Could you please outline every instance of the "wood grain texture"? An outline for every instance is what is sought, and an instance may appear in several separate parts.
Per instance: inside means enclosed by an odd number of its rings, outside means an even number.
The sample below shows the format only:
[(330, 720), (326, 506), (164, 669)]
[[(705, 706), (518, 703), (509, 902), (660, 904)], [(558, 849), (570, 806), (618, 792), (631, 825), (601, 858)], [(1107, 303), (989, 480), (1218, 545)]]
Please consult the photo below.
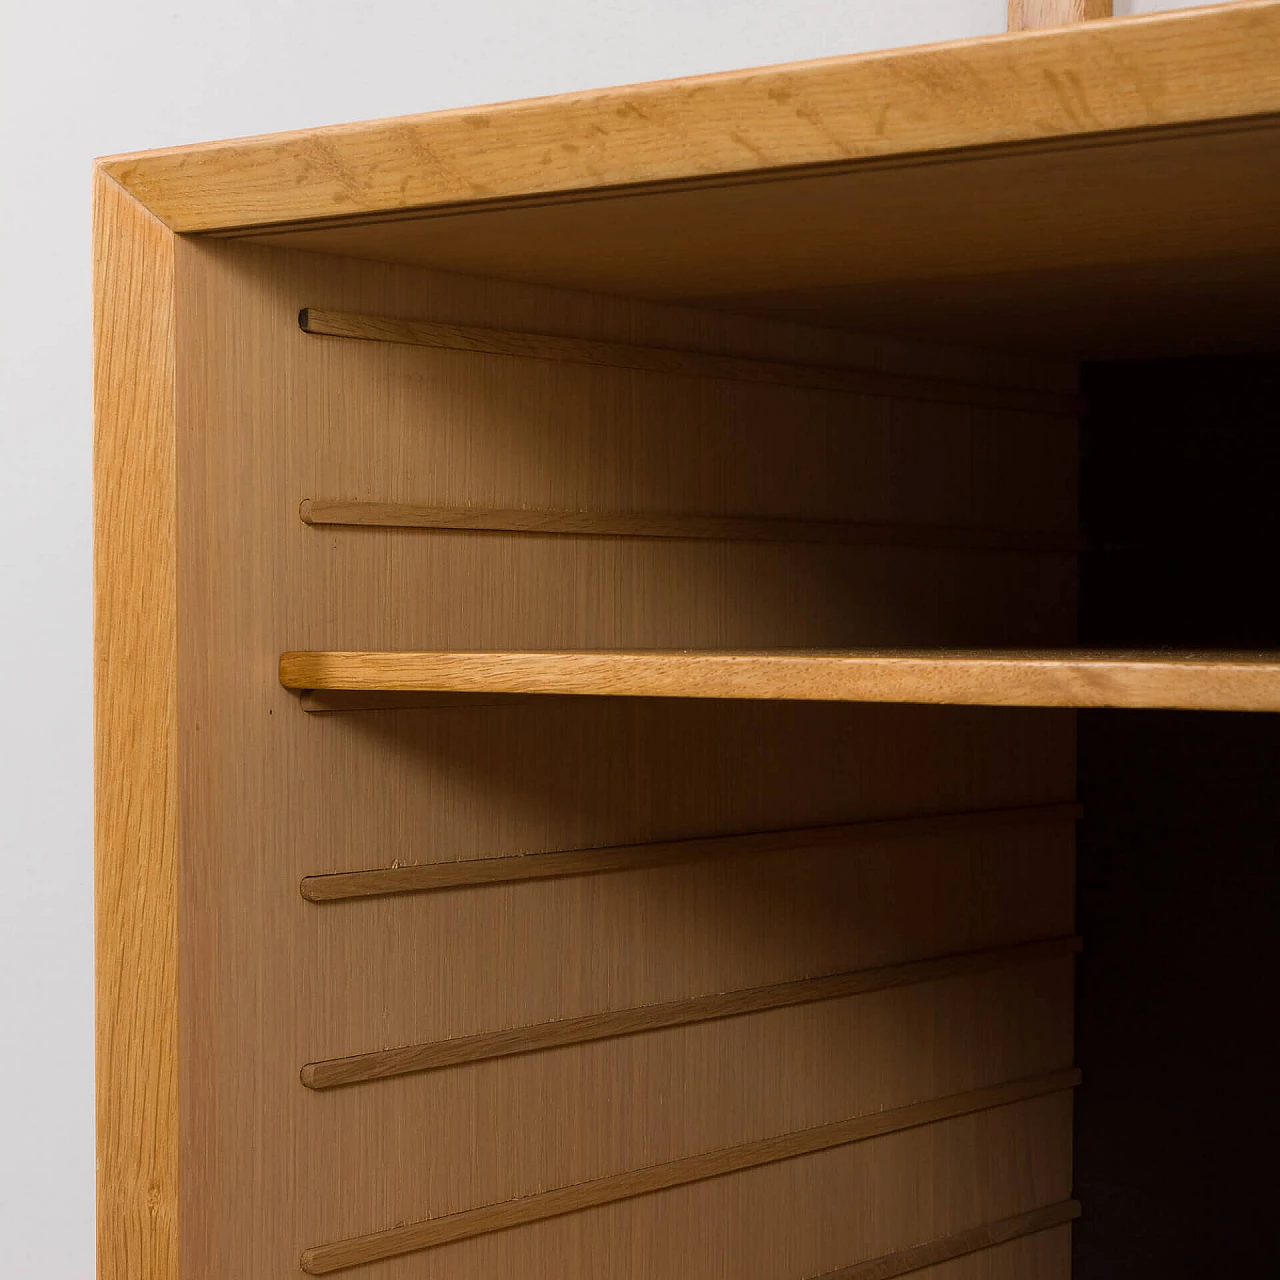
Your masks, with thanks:
[(710, 378), (935, 403), (961, 404), (1076, 417), (1085, 409), (1080, 397), (931, 378), (908, 378), (865, 370), (744, 358), (668, 348), (601, 342), (541, 333), (516, 332), (419, 320), (339, 313), (308, 307), (300, 311), (299, 326), (309, 334), (406, 344), (461, 351), (661, 373), (681, 377)]
[(772, 1163), (790, 1160), (838, 1147), (1074, 1088), (1079, 1082), (1079, 1072), (1072, 1069), (900, 1107), (687, 1158), (492, 1205), (307, 1249), (299, 1259), (303, 1271), (316, 1276), (600, 1206)]
[(1112, 0), (1009, 0), (1007, 24), (1010, 32), (1056, 27), (1078, 22), (1112, 18)]
[(290, 652), (280, 656), (280, 682), (289, 689), (359, 689), (570, 694), (592, 696), (815, 700), (1008, 706), (1168, 708), (1258, 711), (1280, 711), (1280, 653), (1174, 653), (1143, 651), (904, 651), (668, 652)]
[[(1053, 1067), (1069, 1060), (1071, 961), (1064, 958), (815, 1005), (584, 1045), (312, 1095), (302, 1114), (306, 1148), (319, 1154), (303, 1244), (333, 1240), (768, 1135)], [(405, 1006), (413, 1000), (427, 1035), (471, 1032), (534, 1016), (573, 1015), (590, 1010), (608, 987), (577, 990), (590, 972), (616, 973), (613, 999), (651, 999), (738, 983), (750, 948), (759, 955), (748, 980), (805, 972), (814, 949), (799, 933), (830, 937), (842, 922), (849, 939), (838, 957), (872, 946), (896, 959), (904, 946), (934, 946), (946, 936), (1018, 938), (1070, 904), (1051, 904), (1050, 884), (1069, 893), (1070, 879), (1042, 873), (1069, 853), (1069, 832), (1049, 842), (999, 841), (1000, 857), (973, 863), (967, 847), (941, 840), (924, 860), (919, 849), (892, 846), (843, 882), (828, 878), (839, 857), (784, 865), (757, 860), (704, 877), (705, 892), (688, 903), (673, 872), (647, 873), (623, 887), (608, 876), (576, 904), (564, 885), (520, 886), (515, 893), (457, 895), (426, 915), (407, 902), (356, 905), (321, 930), (334, 939), (301, 982), (321, 1008), (343, 1011), (310, 1030), (306, 1045), (330, 1051), (380, 1045), (407, 1026)], [(1047, 1132), (1012, 1114), (1002, 1139), (975, 1133), (950, 1165), (926, 1148), (919, 1166), (892, 1152), (866, 1156), (873, 1178), (922, 1186), (924, 1202), (883, 1194), (884, 1233), (840, 1218), (860, 1198), (838, 1167), (762, 1176), (755, 1192), (704, 1192), (570, 1227), (556, 1245), (533, 1235), (502, 1242), (503, 1263), (570, 1275), (579, 1231), (605, 1249), (619, 1229), (659, 1233), (679, 1255), (689, 1223), (726, 1223), (768, 1249), (804, 1248), (792, 1274), (813, 1272), (1070, 1193), (1069, 1175), (1061, 1182), (1070, 1129)], [(347, 973), (366, 918), (385, 938), (367, 974)], [(474, 1152), (455, 1187), (424, 1176), (424, 1168), (447, 1170), (454, 1151)], [(663, 960), (687, 930), (701, 930), (698, 948), (679, 947), (687, 972), (666, 972)], [(441, 1256), (438, 1266), (489, 1275), (480, 1256)], [(436, 1013), (438, 989), (458, 989), (468, 1005)], [(715, 1276), (715, 1261), (695, 1251), (683, 1274)], [(820, 1249), (802, 1242), (824, 1216), (834, 1234)], [(621, 1258), (611, 1274), (649, 1276), (642, 1260)], [(820, 885), (833, 898), (829, 924), (815, 901)], [(801, 1231), (789, 1218), (807, 1200)], [(599, 939), (602, 928), (619, 933), (616, 944)], [(755, 1204), (765, 1222), (747, 1227)]]
[(310, 902), (332, 902), (399, 894), (637, 870), (719, 858), (745, 858), (763, 853), (782, 854), (878, 842), (1023, 826), (1070, 823), (1083, 816), (1080, 805), (1067, 804), (902, 818), (824, 827), (750, 833), (614, 847), (569, 850), (390, 867), (303, 877), (300, 895)]
[(1064, 1201), (996, 1222), (986, 1224), (823, 1274), (812, 1280), (889, 1280), (1072, 1222), (1080, 1216), (1081, 1206), (1077, 1200)]
[(375, 691), (320, 691), (302, 692), (299, 701), (302, 709), (309, 714), (328, 714), (358, 711), (400, 710), (457, 710), (531, 705), (539, 700), (539, 695), (476, 694), (391, 692)]
[(1112, 135), (1089, 144), (969, 151), (922, 163), (873, 163), (761, 182), (676, 189), (633, 189), (587, 199), (432, 211), (394, 220), (249, 233), (264, 244), (790, 319), (851, 330), (1011, 348), (1109, 357), (1274, 345), (1280, 330), (1269, 302), (1280, 279), (1280, 116), (1270, 115)]
[[(1075, 425), (1068, 419), (715, 380), (304, 335), (295, 321), (301, 305), (642, 345), (738, 353), (1071, 392), (1069, 371), (1018, 357), (928, 347), (202, 238), (179, 244), (179, 567), (183, 806), (184, 1280), (289, 1274), (305, 1247), (460, 1212), (1053, 1070), (1070, 1061), (1071, 961), (1066, 958), (723, 1019), (319, 1092), (299, 1084), (300, 1064), (391, 1046), (423, 1043), (1071, 934), (1071, 823), (943, 831), (858, 849), (766, 850), (607, 875), (520, 879), (481, 889), (364, 898), (322, 908), (299, 898), (302, 877), (400, 863), (458, 861), (1072, 802), (1073, 718), (1064, 712), (665, 699), (520, 698), (441, 708), (305, 716), (277, 678), (282, 650), (450, 650), (1072, 642), (1074, 567), (1069, 558), (817, 545), (534, 538), (498, 531), (454, 537), (304, 526), (296, 507), (302, 494), (508, 510), (733, 511), (749, 517), (1074, 530)], [(1070, 1102), (1066, 1095), (750, 1170), (378, 1264), (387, 1280), (465, 1280), (512, 1273), (539, 1280), (594, 1271), (621, 1279), (802, 1276), (1069, 1196)], [(1043, 1259), (1035, 1280), (1059, 1280), (1060, 1261)], [(841, 1212), (853, 1195), (867, 1218)]]
[(521, 509), (444, 508), (407, 503), (306, 499), (299, 506), (303, 522), (318, 526), (408, 528), (597, 537), (618, 537), (718, 541), (800, 542), (841, 545), (949, 548), (970, 550), (1079, 552), (1082, 548), (1082, 539), (1054, 532), (979, 529), (950, 526), (873, 525), (831, 521), (694, 514), (608, 513)]
[(898, 157), (918, 157), (1001, 144), (1074, 140), (1112, 132), (1257, 115), (1280, 110), (1272, 50), (1280, 39), (1280, 7), (1264, 0), (1207, 9), (828, 60), (487, 107), (230, 141), (110, 158), (104, 168), (176, 231), (193, 232), (601, 190), (642, 184), (694, 182)]
[(777, 1009), (841, 999), (865, 993), (977, 973), (999, 966), (1059, 958), (1078, 953), (1082, 943), (1076, 936), (918, 961), (872, 970), (829, 975), (615, 1011), (433, 1042), (307, 1063), (299, 1073), (305, 1087), (319, 1090), (529, 1053)]
[(96, 1086), (98, 1231), (98, 1273), (102, 1280), (177, 1280), (179, 1273), (179, 1113), (176, 459), (174, 316), (174, 236), (107, 176), (98, 171), (94, 183), (94, 571)]

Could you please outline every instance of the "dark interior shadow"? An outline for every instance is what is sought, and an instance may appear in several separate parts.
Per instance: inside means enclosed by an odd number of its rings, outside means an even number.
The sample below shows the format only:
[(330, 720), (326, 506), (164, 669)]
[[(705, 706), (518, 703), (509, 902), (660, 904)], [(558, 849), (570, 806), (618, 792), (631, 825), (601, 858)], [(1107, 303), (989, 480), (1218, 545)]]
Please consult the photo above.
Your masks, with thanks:
[[(1078, 852), (1079, 922), (1086, 944), (1078, 967), (1077, 1045), (1084, 1078), (1076, 1108), (1076, 1183), (1084, 1211), (1074, 1236), (1076, 1280), (1160, 1275), (1164, 1280), (1271, 1271), (1280, 1243), (1275, 1153), (1280, 1137), (1280, 1053), (1273, 1023), (1278, 975), (1274, 919), (1280, 892), (1280, 716), (1108, 711), (1083, 713), (1080, 723), (1080, 792), (1085, 811)], [(1280, 648), (1280, 605), (1275, 560), (1280, 524), (1279, 357), (1264, 355), (1086, 365), (1085, 387), (1093, 408), (1084, 433), (1083, 506), (1088, 537), (1117, 549), (1087, 558), (1082, 577), (1081, 639), (1091, 645)]]

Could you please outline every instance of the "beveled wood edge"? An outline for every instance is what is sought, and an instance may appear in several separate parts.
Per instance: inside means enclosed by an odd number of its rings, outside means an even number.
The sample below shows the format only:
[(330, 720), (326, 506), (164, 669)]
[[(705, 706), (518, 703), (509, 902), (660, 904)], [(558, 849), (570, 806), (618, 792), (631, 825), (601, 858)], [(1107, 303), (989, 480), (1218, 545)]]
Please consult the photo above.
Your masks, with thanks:
[(1067, 1224), (1081, 1216), (1080, 1201), (1066, 1200), (950, 1235), (811, 1277), (810, 1280), (891, 1280), (929, 1267)]
[(1072, 1068), (876, 1112), (558, 1188), (520, 1198), (414, 1222), (306, 1249), (300, 1257), (301, 1270), (312, 1275), (323, 1275), (557, 1217), (737, 1172), (1070, 1090), (1080, 1083), (1079, 1069)]
[(299, 887), (302, 898), (317, 904), (404, 894), (647, 869), (723, 857), (740, 857), (785, 852), (811, 852), (852, 842), (863, 843), (877, 840), (921, 838), (965, 832), (1075, 822), (1081, 818), (1084, 809), (1074, 802), (918, 816), (908, 816), (825, 826), (742, 833), (638, 844), (552, 851), (327, 873), (303, 877)]
[(1087, 411), (1086, 401), (1078, 395), (1012, 386), (999, 386), (935, 377), (886, 373), (844, 365), (827, 365), (588, 339), (570, 336), (335, 311), (304, 306), (297, 317), (301, 331), (316, 336), (426, 347), (467, 353), (544, 360), (681, 376), (779, 386), (867, 396), (1079, 418)]
[[(912, 152), (819, 165), (717, 175), (681, 181), (654, 182), (478, 200), (346, 215), (321, 216), (265, 226), (253, 225), (186, 233), (195, 238), (242, 240), (268, 245), (277, 239), (286, 245), (292, 233), (373, 227), (498, 212), (552, 208), (704, 190), (735, 189), (846, 174), (915, 169), (996, 158), (1023, 158), (1053, 156), (1088, 150), (1135, 146), (1154, 137), (1167, 141), (1229, 136), (1255, 131), (1280, 129), (1280, 109), (1242, 115), (1111, 130), (1100, 133), (1023, 140), (925, 152)], [(1219, 0), (1222, 4), (1247, 3), (1251, 0)], [(1163, 14), (1137, 15), (1150, 19)], [(1278, 0), (1254, 0), (1279, 4)], [(1189, 9), (1168, 12), (1197, 12)]]
[(1004, 967), (1070, 957), (1082, 951), (1080, 936), (1066, 936), (948, 955), (863, 970), (855, 970), (543, 1022), (500, 1030), (309, 1062), (299, 1072), (301, 1083), (309, 1089), (324, 1090), (521, 1055), (811, 1004), (984, 973)]
[[(738, 178), (746, 180), (894, 158), (935, 156), (1022, 143), (1052, 143), (1201, 122), (1241, 120), (1280, 113), (1280, 92), (1271, 51), (1280, 40), (1278, 0), (1238, 0), (1227, 4), (551, 97), (105, 157), (97, 163), (175, 231), (192, 233), (286, 226), (448, 207), (488, 207), (502, 201)], [(1234, 73), (1204, 74), (1210, 51)], [(442, 158), (430, 168), (422, 163), (424, 153)]]

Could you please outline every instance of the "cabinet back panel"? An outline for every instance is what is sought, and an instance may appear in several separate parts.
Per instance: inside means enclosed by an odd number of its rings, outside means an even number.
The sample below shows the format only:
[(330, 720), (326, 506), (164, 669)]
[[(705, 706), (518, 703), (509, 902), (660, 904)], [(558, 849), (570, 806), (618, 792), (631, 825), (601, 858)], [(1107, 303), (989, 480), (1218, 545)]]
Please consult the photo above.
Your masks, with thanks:
[[(1070, 801), (1074, 788), (1074, 717), (1063, 712), (914, 707), (572, 700), (309, 716), (275, 678), (284, 649), (1071, 643), (1075, 562), (1063, 554), (308, 527), (297, 514), (303, 498), (661, 513), (728, 514), (1065, 532), (1075, 529), (1075, 424), (1056, 417), (307, 336), (295, 318), (304, 305), (784, 359), (844, 360), (915, 373), (1050, 386), (1057, 379), (958, 351), (911, 349), (774, 324), (228, 243), (179, 243), (177, 252), (180, 698), (183, 1257), (192, 1277), (293, 1273), (304, 1249), (683, 1157), (1063, 1068), (1071, 1063), (1071, 960), (1062, 958), (839, 1000), (316, 1092), (297, 1075), (312, 1060), (1071, 933), (1072, 829), (1061, 822), (538, 882), (335, 904), (305, 902), (299, 880), (322, 872)], [(518, 1272), (532, 1280), (569, 1274), (804, 1277), (1061, 1200), (1070, 1194), (1070, 1095), (1059, 1093), (368, 1265), (352, 1275), (463, 1278)], [(1056, 1231), (988, 1253), (1034, 1257), (1037, 1275), (1061, 1276)]]

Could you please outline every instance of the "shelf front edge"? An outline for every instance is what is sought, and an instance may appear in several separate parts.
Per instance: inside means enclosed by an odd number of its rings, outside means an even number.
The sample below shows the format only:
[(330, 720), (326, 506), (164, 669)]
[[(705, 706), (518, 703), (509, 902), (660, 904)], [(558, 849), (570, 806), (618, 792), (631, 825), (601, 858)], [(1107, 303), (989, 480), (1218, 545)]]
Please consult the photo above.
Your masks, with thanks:
[(280, 680), (287, 689), (318, 690), (541, 694), (602, 696), (879, 702), (1008, 706), (1154, 708), (1213, 710), (1280, 711), (1280, 653), (1166, 653), (1162, 651), (847, 650), (839, 651), (708, 652), (658, 651), (497, 652), (289, 652), (280, 657)]

